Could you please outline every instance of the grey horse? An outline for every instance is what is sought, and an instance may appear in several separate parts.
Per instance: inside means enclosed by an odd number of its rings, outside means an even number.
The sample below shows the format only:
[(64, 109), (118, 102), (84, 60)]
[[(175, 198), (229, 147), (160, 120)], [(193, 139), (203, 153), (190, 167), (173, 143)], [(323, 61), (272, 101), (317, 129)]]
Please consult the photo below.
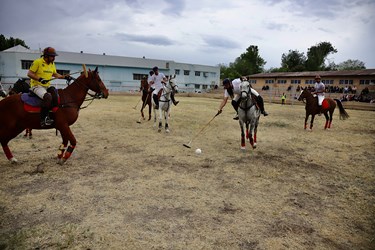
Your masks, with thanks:
[(239, 118), (239, 122), (241, 130), (241, 149), (245, 151), (245, 138), (244, 125), (246, 125), (246, 138), (249, 139), (251, 145), (254, 150), (256, 148), (257, 134), (257, 129), (259, 121), (260, 115), (260, 111), (256, 105), (255, 101), (253, 101), (251, 94), (251, 87), (249, 81), (243, 81), (240, 86), (241, 93), (240, 94), (238, 114)]

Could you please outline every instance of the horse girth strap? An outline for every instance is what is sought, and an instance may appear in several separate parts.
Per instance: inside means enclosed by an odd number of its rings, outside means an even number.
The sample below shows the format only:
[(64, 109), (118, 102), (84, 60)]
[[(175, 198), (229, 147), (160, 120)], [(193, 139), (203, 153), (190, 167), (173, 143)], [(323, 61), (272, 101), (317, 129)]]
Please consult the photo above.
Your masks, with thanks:
[(251, 107), (255, 105), (254, 103), (251, 103), (251, 105), (247, 107), (243, 107), (239, 106), (239, 108), (245, 111), (247, 111), (251, 109)]

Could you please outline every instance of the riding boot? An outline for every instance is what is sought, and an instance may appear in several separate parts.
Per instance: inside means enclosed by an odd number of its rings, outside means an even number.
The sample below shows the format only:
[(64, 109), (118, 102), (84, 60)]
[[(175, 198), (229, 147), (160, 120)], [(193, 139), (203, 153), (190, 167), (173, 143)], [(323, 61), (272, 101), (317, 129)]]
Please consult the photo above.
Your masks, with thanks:
[(322, 112), (322, 106), (319, 106), (318, 104), (318, 116), (321, 116)]
[(174, 96), (174, 92), (172, 90), (171, 95), (171, 99), (174, 105), (177, 106), (177, 105), (179, 102), (180, 101), (176, 101)]
[(261, 112), (264, 116), (266, 116), (269, 114), (265, 111), (263, 98), (259, 95), (257, 98), (257, 103)]
[(158, 96), (155, 94), (153, 94), (153, 99), (155, 103), (155, 109), (159, 109), (159, 103)]
[(51, 107), (52, 97), (50, 93), (46, 93), (43, 97), (43, 102), (42, 102), (40, 115), (41, 117), (41, 122), (40, 120), (41, 127), (44, 127), (49, 126), (53, 124), (54, 120), (49, 117), (49, 111)]
[(232, 119), (236, 120), (239, 120), (238, 113), (238, 109), (239, 105), (238, 101), (232, 100), (232, 102), (231, 103), (236, 112), (236, 114), (234, 118)]

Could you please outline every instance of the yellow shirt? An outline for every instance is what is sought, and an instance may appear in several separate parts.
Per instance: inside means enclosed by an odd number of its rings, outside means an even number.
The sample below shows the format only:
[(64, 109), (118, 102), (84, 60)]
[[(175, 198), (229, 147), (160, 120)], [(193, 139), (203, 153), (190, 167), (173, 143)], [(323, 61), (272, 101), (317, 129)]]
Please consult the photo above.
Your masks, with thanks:
[[(44, 59), (45, 58), (41, 57), (33, 61), (32, 66), (31, 64), (30, 70), (36, 74), (39, 78), (42, 78), (47, 80), (52, 79), (53, 74), (57, 72), (56, 68), (54, 63), (47, 64)], [(50, 80), (47, 84), (43, 84), (38, 81), (31, 79), (30, 83), (31, 87), (33, 87), (39, 85), (48, 88), (50, 85)]]

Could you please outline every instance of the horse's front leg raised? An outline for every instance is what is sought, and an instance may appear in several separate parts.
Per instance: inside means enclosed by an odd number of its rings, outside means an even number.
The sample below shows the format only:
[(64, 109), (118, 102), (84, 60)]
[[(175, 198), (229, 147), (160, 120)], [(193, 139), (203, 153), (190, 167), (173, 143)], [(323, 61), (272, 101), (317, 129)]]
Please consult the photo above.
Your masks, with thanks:
[[(64, 164), (70, 157), (74, 150), (76, 146), (76, 140), (74, 136), (69, 127), (70, 126), (68, 126), (61, 129), (60, 128), (60, 132), (62, 137), (62, 143), (59, 148), (57, 158), (58, 156), (58, 163), (60, 164)], [(70, 144), (68, 147), (68, 143), (70, 142)]]

